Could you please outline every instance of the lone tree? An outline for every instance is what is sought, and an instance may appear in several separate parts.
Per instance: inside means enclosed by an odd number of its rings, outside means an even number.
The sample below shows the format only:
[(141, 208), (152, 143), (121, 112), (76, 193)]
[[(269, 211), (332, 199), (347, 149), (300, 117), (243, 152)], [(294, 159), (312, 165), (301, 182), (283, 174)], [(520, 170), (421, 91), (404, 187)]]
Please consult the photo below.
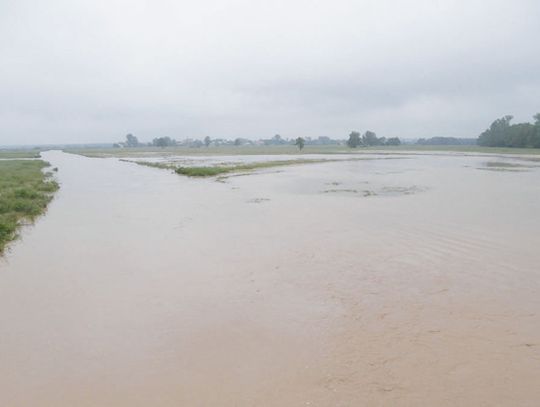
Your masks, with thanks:
[(354, 131), (350, 133), (349, 138), (347, 141), (347, 145), (351, 148), (355, 148), (359, 146), (361, 143), (360, 137), (360, 133), (356, 131)]
[(385, 144), (389, 146), (398, 146), (401, 144), (401, 140), (397, 137), (392, 137), (387, 139)]
[(154, 138), (152, 142), (153, 147), (154, 146), (163, 148), (176, 145), (176, 141), (172, 139), (169, 137), (161, 137), (157, 138)]
[(299, 149), (300, 151), (304, 148), (305, 144), (305, 140), (301, 137), (299, 137), (295, 140), (295, 144)]
[(207, 135), (204, 139), (204, 143), (206, 147), (210, 147), (209, 146), (211, 143), (211, 138), (208, 136)]
[(126, 137), (126, 141), (125, 143), (126, 147), (138, 147), (139, 143), (138, 139), (134, 136), (131, 134), (127, 134)]
[(362, 137), (363, 144), (367, 146), (374, 146), (382, 144), (374, 132), (368, 130), (365, 133)]
[(285, 144), (286, 142), (286, 141), (282, 139), (282, 137), (278, 134), (276, 134), (272, 139), (272, 143), (275, 144), (279, 145), (280, 144)]

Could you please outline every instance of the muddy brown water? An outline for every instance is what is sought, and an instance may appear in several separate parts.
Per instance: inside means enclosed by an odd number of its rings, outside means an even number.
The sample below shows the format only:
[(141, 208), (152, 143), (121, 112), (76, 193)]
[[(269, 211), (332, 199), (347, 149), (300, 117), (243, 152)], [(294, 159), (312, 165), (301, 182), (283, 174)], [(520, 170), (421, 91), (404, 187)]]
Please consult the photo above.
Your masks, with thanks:
[[(412, 156), (406, 159), (341, 162), (289, 166), (219, 181), (185, 178), (165, 171), (110, 159), (93, 159), (56, 152), (43, 154), (58, 170), (61, 187), (47, 214), (26, 230), (0, 263), (0, 407), (115, 406), (536, 406), (540, 404), (540, 169), (532, 167), (524, 171), (480, 171), (492, 158), (460, 156)], [(499, 158), (510, 163), (520, 160)]]

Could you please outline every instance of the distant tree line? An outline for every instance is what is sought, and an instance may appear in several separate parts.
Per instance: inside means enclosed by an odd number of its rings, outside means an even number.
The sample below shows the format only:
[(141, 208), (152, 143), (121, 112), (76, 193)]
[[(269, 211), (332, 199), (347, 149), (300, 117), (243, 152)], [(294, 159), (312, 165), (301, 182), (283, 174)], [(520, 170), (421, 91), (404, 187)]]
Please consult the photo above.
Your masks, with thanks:
[(347, 145), (352, 148), (361, 147), (391, 145), (395, 146), (401, 144), (400, 138), (394, 137), (391, 138), (379, 137), (372, 131), (367, 131), (361, 136), (359, 132), (353, 131), (349, 136), (349, 140), (335, 139), (325, 136), (321, 136), (316, 138), (306, 137), (299, 137), (292, 139), (287, 139), (278, 134), (268, 139), (252, 140), (244, 138), (237, 138), (230, 140), (219, 138), (213, 139), (207, 136), (202, 140), (188, 138), (181, 141), (171, 138), (167, 136), (154, 138), (150, 143), (141, 143), (133, 134), (127, 134), (124, 141), (112, 144), (117, 148), (132, 148), (149, 146), (165, 148), (168, 147), (192, 147), (196, 148), (205, 147), (259, 145), (275, 146), (280, 145), (296, 145), (301, 151), (305, 146), (312, 145), (318, 146), (325, 145)]
[[(402, 144), (401, 140), (397, 137), (386, 138), (377, 136), (375, 132), (367, 130), (363, 135), (356, 131), (352, 131), (346, 140), (331, 138), (323, 135), (317, 138), (305, 137), (298, 137), (294, 139), (287, 139), (278, 134), (268, 139), (253, 140), (239, 137), (231, 140), (221, 138), (211, 139), (208, 135), (202, 140), (189, 138), (179, 141), (166, 136), (154, 138), (151, 143), (141, 143), (133, 134), (127, 134), (124, 141), (114, 144), (114, 147), (127, 147), (131, 148), (147, 146), (151, 146), (164, 148), (173, 146), (198, 148), (203, 147), (262, 145), (295, 145), (300, 150), (309, 145), (346, 145), (351, 148), (379, 146), (398, 146)], [(477, 139), (469, 138), (441, 137), (421, 138), (416, 141), (416, 145), (430, 145), (434, 146), (451, 145), (476, 145), (491, 147), (507, 147), (540, 148), (540, 112), (534, 116), (534, 123), (524, 123), (510, 124), (514, 116), (508, 115), (494, 121)]]
[(376, 133), (371, 131), (367, 131), (361, 136), (358, 131), (351, 132), (347, 141), (347, 145), (352, 148), (356, 148), (361, 146), (365, 147), (376, 146), (397, 146), (401, 144), (400, 138), (394, 137), (386, 139), (385, 137), (377, 137)]
[(534, 116), (535, 123), (524, 123), (510, 124), (514, 116), (508, 115), (498, 119), (493, 122), (490, 127), (481, 134), (478, 139), (478, 145), (492, 147), (513, 147), (536, 148), (540, 148), (540, 112)]
[(336, 139), (332, 139), (326, 136), (321, 136), (317, 138), (305, 137), (298, 137), (294, 139), (284, 139), (281, 135), (277, 134), (269, 139), (264, 139), (257, 141), (243, 140), (251, 144), (276, 145), (285, 145), (292, 144), (298, 146), (298, 140), (299, 138), (303, 140), (303, 145), (340, 145), (345, 144), (343, 140)]
[(416, 143), (418, 145), (477, 145), (477, 139), (473, 138), (466, 138), (444, 137), (433, 137), (428, 139), (422, 138), (418, 139)]

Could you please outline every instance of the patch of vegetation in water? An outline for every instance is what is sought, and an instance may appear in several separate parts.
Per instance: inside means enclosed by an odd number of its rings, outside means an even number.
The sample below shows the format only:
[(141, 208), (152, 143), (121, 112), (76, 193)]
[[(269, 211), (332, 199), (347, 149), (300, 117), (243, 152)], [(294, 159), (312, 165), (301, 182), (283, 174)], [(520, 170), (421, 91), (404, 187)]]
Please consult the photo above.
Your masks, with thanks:
[(531, 166), (521, 164), (504, 162), (494, 161), (490, 161), (485, 163), (485, 166), (491, 168), (495, 167), (496, 168), (528, 168)]
[(501, 172), (525, 172), (529, 171), (527, 169), (511, 168), (494, 167), (490, 168), (484, 167), (479, 167), (478, 170), (486, 171)]
[(317, 160), (299, 159), (297, 160), (282, 160), (259, 162), (255, 163), (220, 166), (194, 166), (188, 167), (182, 166), (175, 169), (176, 174), (185, 175), (191, 177), (210, 177), (235, 172), (242, 172), (276, 167), (290, 165), (327, 162), (332, 160)]
[(173, 161), (163, 162), (136, 161), (131, 159), (120, 159), (120, 161), (134, 163), (144, 166), (156, 168), (172, 170), (178, 174), (196, 178), (213, 177), (217, 177), (216, 180), (223, 183), (228, 177), (246, 175), (251, 171), (292, 165), (305, 164), (326, 163), (381, 160), (392, 159), (405, 159), (402, 157), (378, 158), (364, 157), (355, 157), (344, 159), (300, 159), (280, 160), (264, 161), (249, 163), (239, 163), (227, 164), (223, 163), (215, 165), (197, 166), (180, 166)]
[(270, 199), (268, 198), (255, 198), (247, 201), (247, 203), (255, 203), (257, 204), (270, 201)]
[(363, 197), (378, 196), (387, 196), (410, 195), (426, 191), (426, 188), (416, 186), (404, 187), (391, 187), (387, 186), (376, 190), (372, 190), (345, 188), (339, 188), (323, 190), (322, 192), (328, 194), (356, 194)]
[(485, 163), (483, 167), (479, 167), (476, 169), (483, 170), (493, 171), (510, 172), (524, 172), (536, 167), (535, 165), (527, 165), (515, 163), (511, 163), (498, 161), (490, 161)]
[(52, 199), (54, 193), (59, 187), (56, 181), (52, 180), (50, 172), (45, 173), (44, 169), (50, 165), (42, 160), (12, 160), (0, 162), (0, 254), (5, 248), (6, 244), (17, 237), (17, 229), (25, 221), (32, 221), (46, 210), (47, 206)]
[(233, 167), (206, 166), (196, 167), (186, 167), (182, 166), (175, 169), (176, 174), (185, 175), (191, 177), (210, 177), (215, 176), (233, 171)]
[(343, 188), (341, 189), (329, 189), (322, 191), (323, 193), (330, 194), (359, 194), (364, 197), (372, 196), (376, 196), (378, 194), (375, 192), (370, 190), (366, 190), (350, 189)]
[(139, 161), (135, 161), (124, 159), (120, 159), (120, 161), (134, 163), (143, 166), (161, 169), (165, 169), (174, 170), (177, 168), (175, 165), (167, 163), (157, 162)]
[(382, 188), (380, 194), (383, 195), (410, 195), (425, 191), (427, 189), (420, 187), (416, 186), (412, 185), (414, 186), (404, 187), (398, 186), (392, 187), (388, 186)]

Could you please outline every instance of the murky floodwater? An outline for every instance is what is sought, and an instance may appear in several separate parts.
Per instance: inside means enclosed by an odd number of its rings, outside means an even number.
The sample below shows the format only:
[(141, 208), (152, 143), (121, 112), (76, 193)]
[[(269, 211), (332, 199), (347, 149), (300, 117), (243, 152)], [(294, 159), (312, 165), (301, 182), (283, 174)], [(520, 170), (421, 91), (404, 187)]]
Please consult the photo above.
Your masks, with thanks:
[(540, 173), (537, 163), (507, 158), (425, 155), (393, 160), (350, 161), (282, 167), (253, 175), (228, 177), (224, 182), (185, 178), (165, 171), (110, 159), (92, 159), (55, 152), (43, 154), (56, 168), (62, 186), (47, 215), (26, 231), (0, 265), (0, 406), (11, 406), (328, 406), (536, 406), (540, 401)]

